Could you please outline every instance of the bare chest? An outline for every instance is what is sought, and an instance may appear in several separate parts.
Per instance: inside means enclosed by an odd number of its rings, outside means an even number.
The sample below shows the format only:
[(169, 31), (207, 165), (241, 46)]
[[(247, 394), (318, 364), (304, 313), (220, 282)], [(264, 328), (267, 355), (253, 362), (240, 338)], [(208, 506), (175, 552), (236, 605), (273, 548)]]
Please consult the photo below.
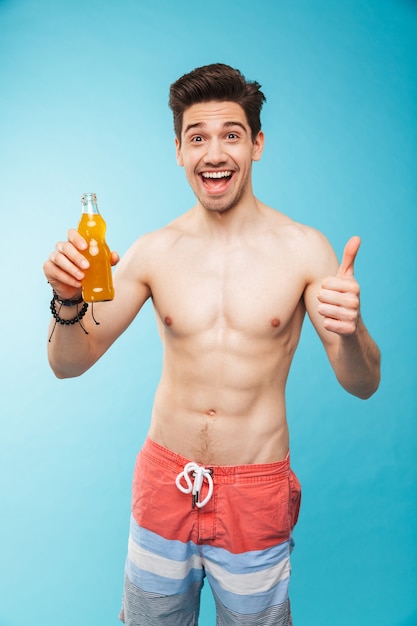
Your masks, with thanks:
[(160, 261), (152, 277), (151, 289), (155, 308), (162, 324), (173, 333), (180, 335), (190, 335), (210, 330), (220, 332), (230, 330), (258, 336), (281, 333), (288, 326), (298, 309), (305, 285), (302, 274), (294, 259), (262, 250), (238, 249), (231, 251), (206, 251), (202, 249), (188, 254), (170, 255)]

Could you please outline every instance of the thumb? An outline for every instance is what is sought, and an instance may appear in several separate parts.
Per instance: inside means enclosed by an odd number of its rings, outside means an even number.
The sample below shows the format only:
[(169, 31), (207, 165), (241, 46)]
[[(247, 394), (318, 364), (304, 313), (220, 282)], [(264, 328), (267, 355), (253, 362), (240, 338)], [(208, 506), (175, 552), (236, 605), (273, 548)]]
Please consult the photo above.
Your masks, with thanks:
[(118, 253), (113, 251), (111, 253), (111, 266), (115, 266), (119, 262), (120, 258)]
[(354, 236), (350, 238), (345, 247), (341, 264), (337, 273), (337, 277), (350, 277), (354, 275), (354, 262), (360, 246), (361, 242), (360, 238), (358, 236)]

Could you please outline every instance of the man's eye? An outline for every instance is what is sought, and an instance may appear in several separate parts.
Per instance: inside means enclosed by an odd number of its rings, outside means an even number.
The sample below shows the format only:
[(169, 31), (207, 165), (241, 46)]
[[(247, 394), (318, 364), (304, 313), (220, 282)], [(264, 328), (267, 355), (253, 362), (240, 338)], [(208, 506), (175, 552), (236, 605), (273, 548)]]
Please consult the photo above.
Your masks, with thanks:
[(192, 142), (196, 142), (197, 143), (202, 141), (202, 137), (200, 136), (194, 136), (191, 140)]
[(237, 139), (238, 137), (239, 136), (235, 133), (229, 133), (227, 136), (228, 139), (233, 140)]

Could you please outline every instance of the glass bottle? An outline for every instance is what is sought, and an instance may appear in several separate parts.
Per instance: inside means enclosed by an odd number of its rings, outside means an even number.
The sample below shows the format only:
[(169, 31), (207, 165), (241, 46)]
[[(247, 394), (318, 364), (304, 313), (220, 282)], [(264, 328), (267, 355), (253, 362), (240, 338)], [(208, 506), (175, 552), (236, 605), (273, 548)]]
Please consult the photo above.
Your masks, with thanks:
[(85, 302), (91, 302), (108, 301), (114, 299), (114, 292), (111, 265), (111, 255), (110, 250), (105, 240), (106, 223), (98, 211), (97, 198), (95, 193), (84, 193), (82, 196), (82, 215), (78, 227), (78, 231), (86, 240), (88, 247), (83, 253), (91, 265), (85, 272), (85, 277), (82, 281), (82, 295)]

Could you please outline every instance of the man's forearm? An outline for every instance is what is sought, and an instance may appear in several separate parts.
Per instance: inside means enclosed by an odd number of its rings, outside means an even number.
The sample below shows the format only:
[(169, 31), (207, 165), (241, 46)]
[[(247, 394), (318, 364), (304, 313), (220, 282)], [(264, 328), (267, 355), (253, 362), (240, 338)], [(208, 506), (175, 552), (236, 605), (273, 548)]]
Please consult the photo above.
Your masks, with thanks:
[(349, 336), (341, 336), (337, 355), (333, 365), (336, 376), (341, 385), (350, 393), (362, 399), (368, 399), (378, 388), (380, 380), (380, 352), (376, 344), (370, 336), (361, 319), (360, 319), (355, 333)]
[(89, 336), (91, 329), (91, 320), (84, 317), (87, 307), (83, 302), (69, 306), (64, 306), (52, 301), (52, 311), (53, 315), (48, 332), (48, 357), (51, 368), (58, 378), (68, 378), (78, 376), (87, 370), (95, 361), (92, 357)]

